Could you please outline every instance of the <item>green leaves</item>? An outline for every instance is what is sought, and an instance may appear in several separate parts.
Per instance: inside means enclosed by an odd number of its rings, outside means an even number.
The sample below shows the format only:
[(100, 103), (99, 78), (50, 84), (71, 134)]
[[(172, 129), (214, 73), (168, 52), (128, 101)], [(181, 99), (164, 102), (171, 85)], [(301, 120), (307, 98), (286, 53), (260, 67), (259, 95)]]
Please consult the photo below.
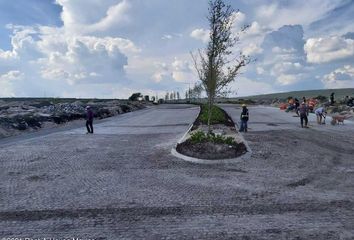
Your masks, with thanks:
[[(210, 124), (224, 124), (224, 123), (226, 120), (225, 114), (224, 113), (220, 108), (216, 106), (212, 106), (211, 111), (211, 115)], [(208, 113), (209, 113), (207, 105), (202, 105), (201, 108), (201, 112), (200, 119), (203, 124), (208, 124)]]
[(218, 144), (237, 145), (236, 141), (231, 137), (226, 137), (221, 135), (217, 135), (213, 133), (205, 133), (202, 131), (197, 131), (192, 134), (190, 140), (192, 144), (194, 144), (206, 142), (210, 142)]

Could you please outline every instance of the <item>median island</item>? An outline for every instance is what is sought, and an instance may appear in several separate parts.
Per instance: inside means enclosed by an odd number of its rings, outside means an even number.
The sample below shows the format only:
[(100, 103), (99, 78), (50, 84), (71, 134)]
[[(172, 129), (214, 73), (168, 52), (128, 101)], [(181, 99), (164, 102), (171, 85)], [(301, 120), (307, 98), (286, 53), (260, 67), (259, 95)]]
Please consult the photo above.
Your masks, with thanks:
[(180, 154), (193, 158), (209, 160), (216, 160), (233, 159), (244, 155), (248, 150), (241, 135), (237, 131), (234, 123), (230, 116), (222, 109), (214, 105), (211, 109), (210, 130), (208, 126), (208, 107), (205, 105), (201, 105), (201, 110), (198, 116), (190, 130), (176, 146), (176, 151)]

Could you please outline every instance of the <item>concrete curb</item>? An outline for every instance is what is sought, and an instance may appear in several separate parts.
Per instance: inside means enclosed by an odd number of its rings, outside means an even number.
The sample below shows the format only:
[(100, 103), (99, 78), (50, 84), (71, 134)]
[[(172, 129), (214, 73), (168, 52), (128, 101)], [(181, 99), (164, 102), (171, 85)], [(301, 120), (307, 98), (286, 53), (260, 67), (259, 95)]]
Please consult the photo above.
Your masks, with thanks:
[[(193, 126), (194, 120), (193, 122), (189, 127), (187, 131), (179, 141), (175, 144), (171, 150), (171, 154), (176, 157), (185, 161), (193, 163), (202, 164), (212, 165), (213, 164), (223, 164), (236, 163), (241, 162), (250, 158), (252, 154), (252, 151), (248, 144), (248, 143), (244, 138), (240, 132), (240, 138), (245, 145), (247, 150), (245, 154), (241, 156), (236, 158), (226, 159), (213, 160), (196, 158), (184, 155), (185, 154), (178, 153), (176, 149), (178, 144), (182, 143), (183, 142), (187, 139), (187, 136)], [(197, 116), (198, 118), (199, 114), (199, 112)], [(236, 129), (236, 125), (235, 123), (235, 127)]]

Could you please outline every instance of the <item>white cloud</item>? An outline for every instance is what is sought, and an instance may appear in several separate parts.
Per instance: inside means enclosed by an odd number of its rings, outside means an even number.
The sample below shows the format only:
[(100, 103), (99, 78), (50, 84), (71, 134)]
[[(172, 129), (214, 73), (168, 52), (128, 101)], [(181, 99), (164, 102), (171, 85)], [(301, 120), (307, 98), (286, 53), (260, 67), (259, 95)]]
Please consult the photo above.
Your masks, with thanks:
[(5, 51), (1, 49), (0, 50), (0, 60), (3, 59), (1, 60), (6, 60), (11, 59), (15, 57), (16, 57), (16, 53), (12, 51)]
[(263, 24), (272, 28), (276, 29), (284, 25), (292, 25), (296, 24), (305, 25), (305, 26), (313, 22), (322, 18), (326, 14), (336, 8), (343, 1), (339, 0), (313, 0), (309, 1), (305, 0), (298, 0), (296, 1), (288, 1), (287, 4), (281, 4), (281, 2), (275, 2), (271, 4), (265, 4), (261, 2), (260, 6), (257, 7), (256, 12), (256, 19), (261, 19)]
[(287, 85), (291, 85), (299, 81), (299, 80), (297, 75), (283, 74), (282, 74), (278, 77), (277, 77), (276, 81), (281, 85), (285, 86)]
[(173, 36), (169, 34), (164, 34), (166, 35), (163, 35), (161, 39), (166, 40), (170, 40), (174, 37)]
[(170, 80), (172, 73), (171, 75), (170, 69), (167, 63), (163, 62), (156, 62), (154, 63), (155, 69), (155, 71), (151, 77), (154, 82), (159, 83), (163, 81), (167, 81)]
[(303, 67), (300, 63), (296, 62), (295, 63), (291, 62), (279, 62), (275, 64), (274, 64), (270, 72), (272, 76), (278, 76), (287, 73), (293, 73), (302, 72), (304, 71)]
[(163, 71), (158, 71), (156, 72), (152, 75), (152, 79), (157, 83), (159, 83), (165, 79), (167, 79), (172, 76), (167, 72)]
[(0, 81), (8, 81), (19, 80), (24, 78), (24, 74), (17, 70), (12, 70), (2, 75), (0, 75)]
[(268, 30), (269, 32), (269, 29), (265, 27), (260, 25), (258, 22), (254, 21), (255, 22), (252, 22), (246, 32), (246, 36), (250, 37), (254, 37), (258, 35), (264, 35)]
[(230, 84), (230, 86), (231, 90), (236, 91), (237, 95), (236, 96), (238, 97), (254, 95), (270, 93), (275, 92), (275, 90), (271, 84), (266, 83), (254, 80), (244, 77), (240, 77)]
[[(133, 53), (139, 50), (133, 45), (133, 43), (125, 39), (107, 37), (105, 38), (100, 38), (89, 36), (81, 36), (77, 37), (66, 37), (61, 44), (65, 45), (64, 52), (61, 47), (56, 50), (58, 51), (45, 51), (48, 47), (42, 47), (43, 53), (46, 56), (37, 61), (41, 67), (41, 76), (46, 79), (66, 80), (69, 84), (84, 83), (102, 83), (121, 80), (125, 78), (125, 71), (124, 67), (128, 64), (128, 60), (126, 56), (123, 52), (128, 53)], [(58, 44), (57, 39), (55, 44)]]
[(264, 51), (263, 50), (258, 44), (254, 43), (249, 43), (251, 44), (247, 45), (243, 48), (243, 52), (245, 55), (249, 55), (251, 56), (256, 54), (260, 54)]
[(162, 62), (157, 62), (155, 63), (155, 67), (156, 69), (151, 78), (156, 82), (159, 83), (163, 81), (167, 81), (174, 80), (172, 81), (183, 83), (188, 82), (195, 79), (195, 75), (193, 71), (194, 70), (190, 62), (191, 61), (184, 60), (178, 59), (180, 58), (175, 58), (172, 62), (168, 63)]
[(16, 83), (24, 79), (25, 76), (24, 73), (23, 73), (18, 70), (12, 70), (0, 75), (0, 89), (1, 89), (0, 93), (0, 97), (15, 97), (17, 92), (16, 87)]
[(99, 21), (87, 27), (90, 32), (98, 31), (101, 31), (106, 30), (115, 25), (123, 23), (127, 21), (128, 21), (128, 16), (127, 18), (126, 12), (130, 7), (130, 5), (127, 0), (123, 0), (123, 1), (117, 4), (112, 6), (108, 9), (105, 17), (104, 17)]
[(242, 28), (245, 24), (246, 16), (243, 12), (239, 11), (235, 11), (231, 17), (233, 21), (233, 26), (232, 26), (234, 30), (235, 31), (239, 31), (241, 27)]
[(130, 8), (130, 3), (126, 0), (119, 1), (115, 0), (107, 0), (103, 1), (93, 0), (78, 0), (74, 1), (62, 0), (56, 0), (57, 4), (61, 5), (62, 9), (61, 17), (64, 24), (66, 30), (71, 32), (78, 33), (88, 33), (104, 31), (121, 26), (130, 20), (127, 13)]
[(344, 39), (343, 37), (335, 36), (330, 37), (320, 38), (311, 38), (307, 40), (304, 49), (307, 55), (307, 61), (311, 63), (323, 63), (346, 58), (350, 57), (354, 57), (354, 40), (350, 39)]
[(257, 74), (261, 75), (265, 73), (265, 72), (264, 68), (260, 67), (258, 67), (256, 68)]
[(272, 4), (264, 5), (259, 6), (256, 10), (256, 13), (259, 19), (263, 19), (266, 18), (266, 19), (270, 18), (274, 16), (278, 8), (278, 5), (275, 3)]
[(353, 88), (354, 86), (354, 67), (350, 65), (346, 65), (342, 68), (339, 68), (328, 74), (323, 77), (322, 81), (326, 88)]
[(176, 57), (172, 63), (172, 76), (175, 81), (180, 82), (188, 82), (195, 79), (194, 69), (190, 61), (185, 60), (181, 60), (177, 58)]
[(209, 34), (210, 34), (209, 30), (204, 29), (200, 28), (198, 29), (196, 29), (191, 32), (190, 35), (192, 38), (203, 41), (205, 43), (207, 43), (209, 40)]
[[(111, 38), (111, 34), (103, 34), (104, 37), (97, 33), (117, 25), (117, 21), (124, 21), (129, 4), (125, 1), (108, 0), (104, 2), (94, 0), (82, 1), (75, 1), (60, 0), (56, 2), (63, 7), (62, 16), (64, 27), (37, 26), (28, 26), (6, 25), (13, 33), (11, 37), (11, 49), (6, 51), (0, 49), (0, 73), (8, 72), (12, 69), (19, 69), (26, 77), (22, 76), (22, 85), (19, 80), (10, 82), (6, 80), (6, 87), (8, 95), (38, 96), (46, 92), (51, 95), (60, 96), (64, 93), (65, 89), (78, 89), (73, 85), (78, 84), (84, 89), (88, 85), (101, 85), (103, 90), (107, 84), (119, 86), (127, 82), (126, 70), (130, 59), (142, 51), (131, 40), (115, 36)], [(11, 74), (3, 75), (1, 88), (5, 89), (5, 80), (15, 76), (15, 71)], [(23, 83), (29, 87), (23, 88)], [(110, 94), (105, 91), (104, 96)], [(116, 15), (122, 15), (121, 19)]]

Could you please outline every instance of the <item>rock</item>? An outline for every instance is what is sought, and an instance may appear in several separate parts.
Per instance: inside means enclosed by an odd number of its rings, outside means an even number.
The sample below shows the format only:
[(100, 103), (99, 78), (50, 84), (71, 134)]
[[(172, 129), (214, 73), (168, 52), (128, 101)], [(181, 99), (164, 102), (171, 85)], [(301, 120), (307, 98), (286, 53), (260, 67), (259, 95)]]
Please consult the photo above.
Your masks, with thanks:
[(121, 108), (123, 113), (130, 112), (131, 112), (131, 108), (127, 105), (120, 105)]
[(11, 126), (14, 128), (18, 130), (23, 131), (27, 129), (28, 128), (28, 124), (24, 121), (23, 121), (19, 123), (15, 123)]

